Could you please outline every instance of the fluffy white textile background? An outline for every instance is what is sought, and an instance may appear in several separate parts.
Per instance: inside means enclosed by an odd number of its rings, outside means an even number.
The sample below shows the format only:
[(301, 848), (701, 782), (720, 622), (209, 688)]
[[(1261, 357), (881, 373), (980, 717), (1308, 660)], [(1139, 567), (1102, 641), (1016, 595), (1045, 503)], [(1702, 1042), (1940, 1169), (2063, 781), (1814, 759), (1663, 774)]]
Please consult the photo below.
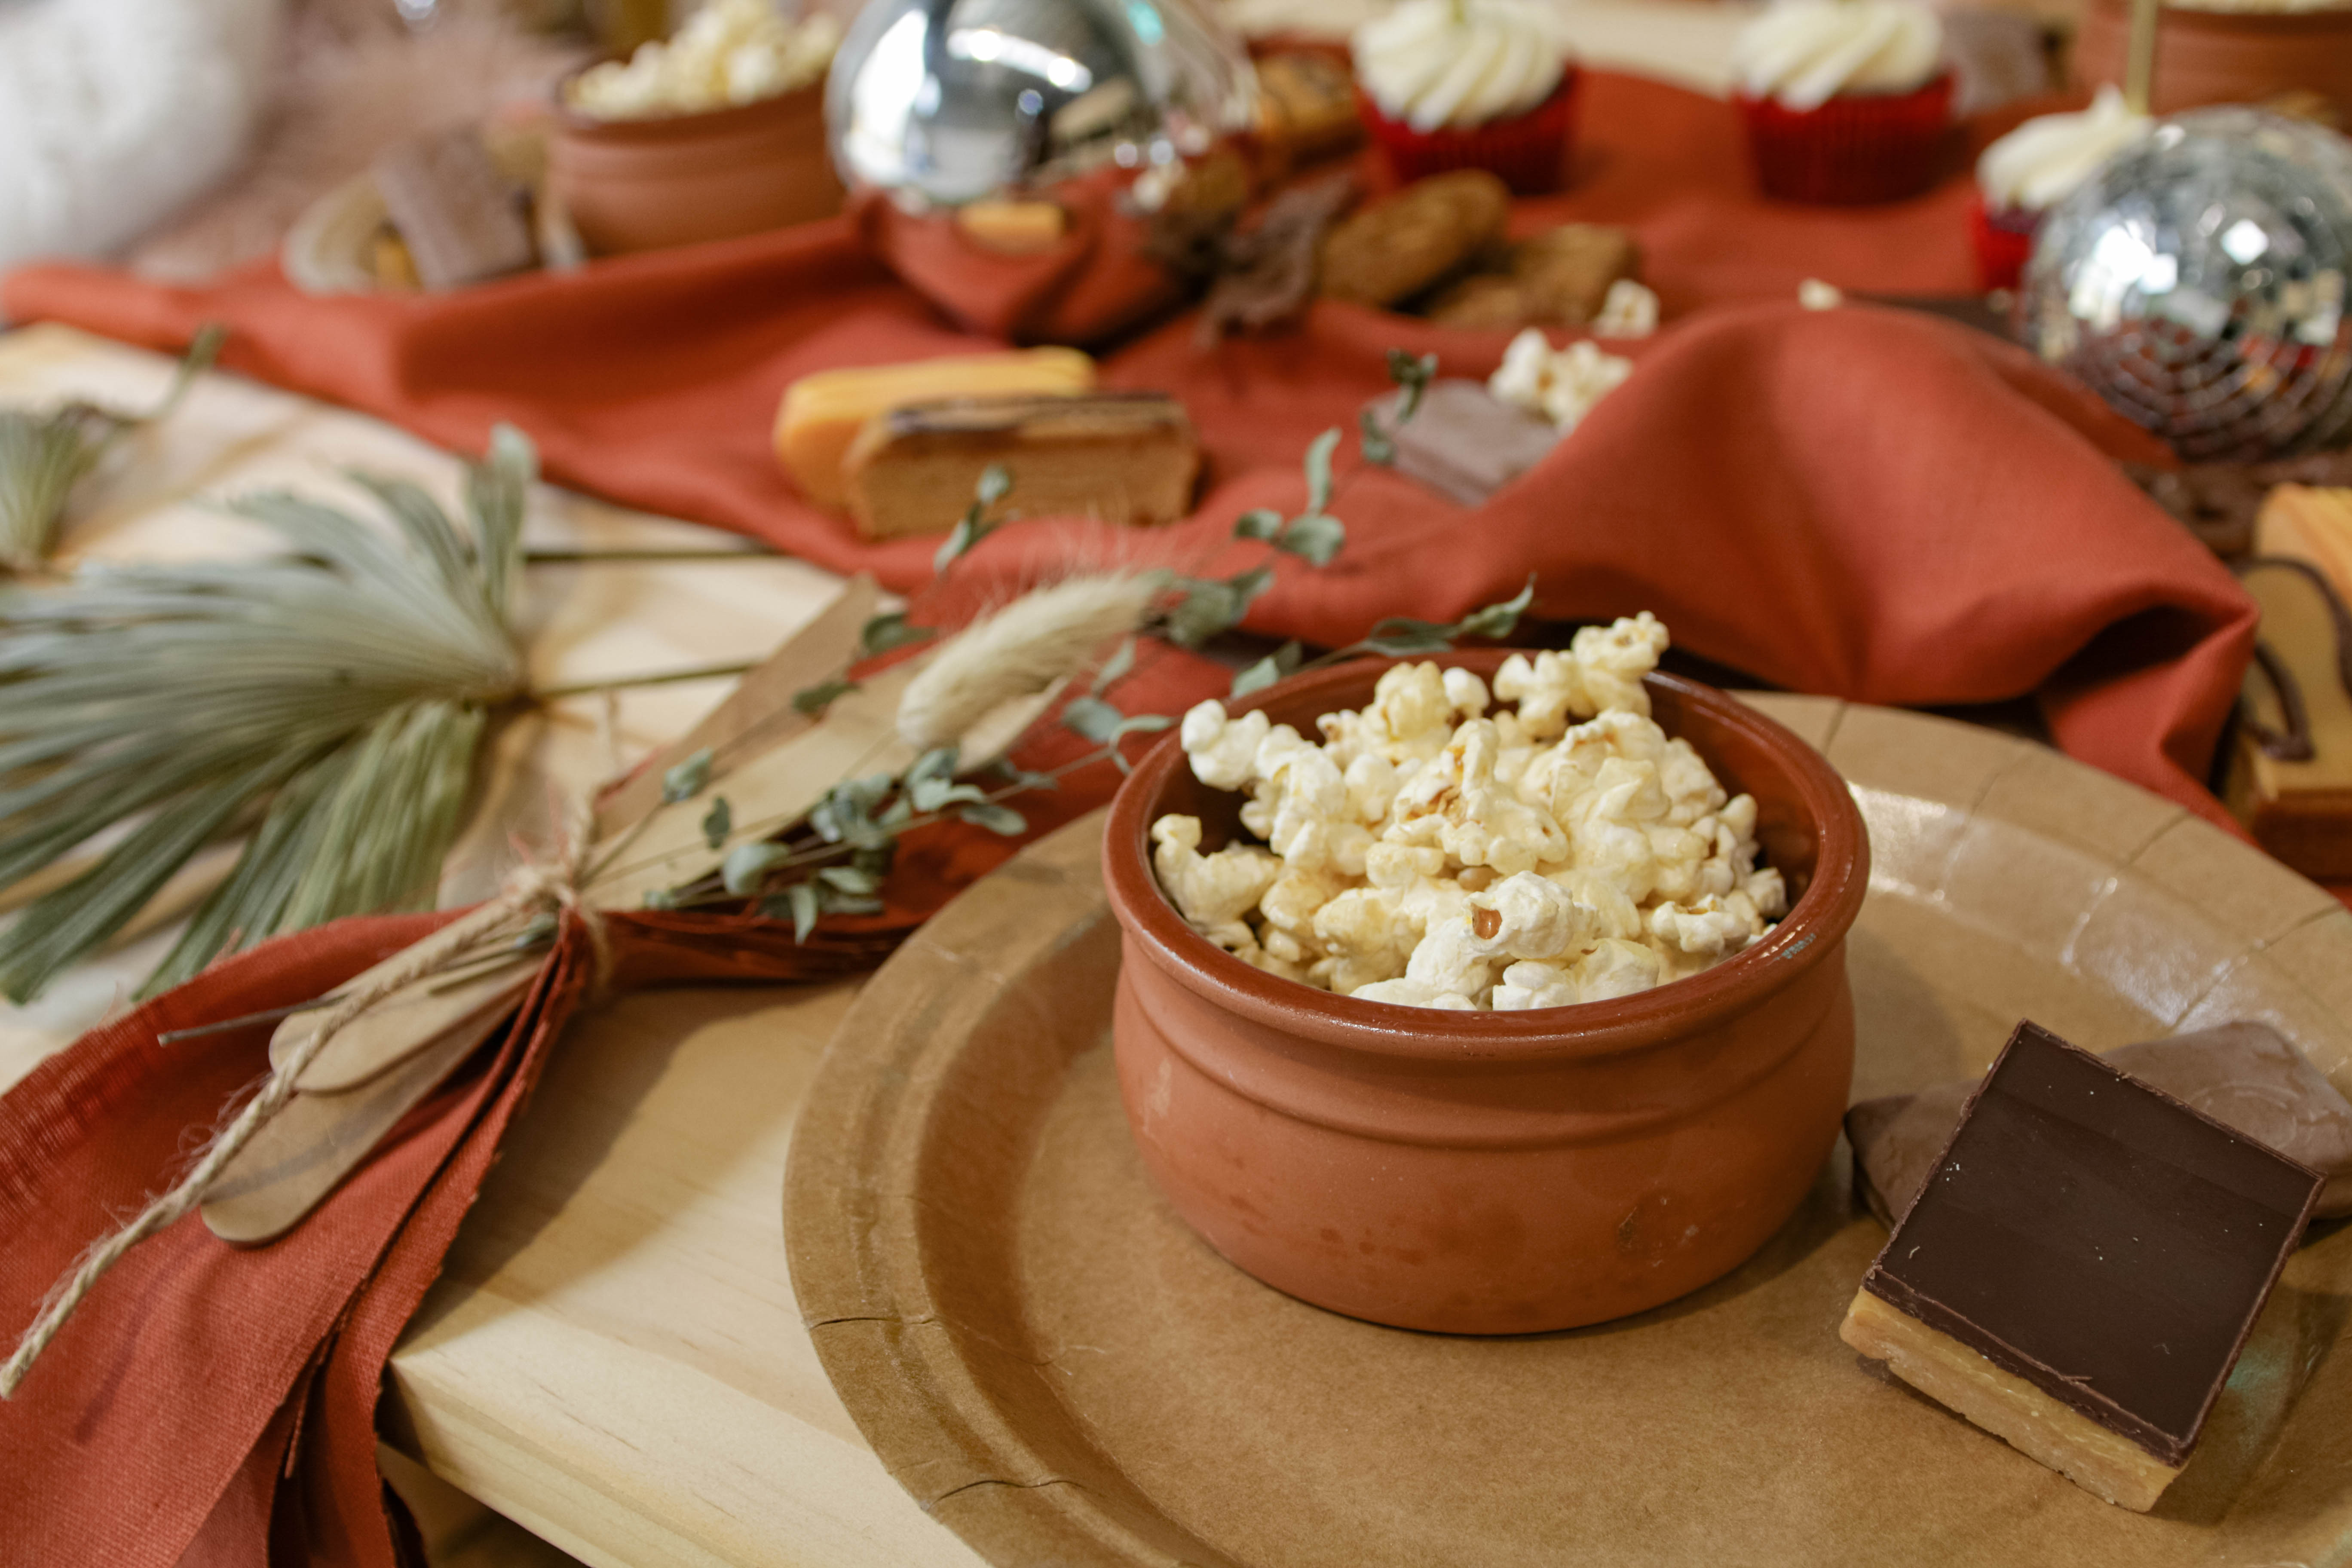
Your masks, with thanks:
[(551, 10), (550, 0), (439, 0), (430, 26), (412, 33), (392, 0), (0, 0), (0, 269), (37, 257), (112, 257), (153, 276), (193, 280), (270, 252), (310, 202), (367, 167), (384, 148), (432, 128), (478, 120), (516, 100), (545, 101), (554, 79), (584, 58), (584, 45), (536, 33), (515, 17)]
[(112, 252), (223, 177), (241, 162), (268, 96), (284, 10), (282, 0), (20, 0), (0, 6), (0, 268), (39, 256), (96, 256)]

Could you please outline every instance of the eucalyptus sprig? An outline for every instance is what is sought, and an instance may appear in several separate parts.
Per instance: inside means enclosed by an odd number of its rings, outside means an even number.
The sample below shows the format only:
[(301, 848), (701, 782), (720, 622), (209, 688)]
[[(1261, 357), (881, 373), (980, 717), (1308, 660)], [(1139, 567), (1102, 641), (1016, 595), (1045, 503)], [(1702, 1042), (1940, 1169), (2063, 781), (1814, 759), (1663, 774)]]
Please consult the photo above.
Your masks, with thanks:
[(129, 413), (82, 400), (68, 402), (43, 415), (22, 410), (0, 410), (0, 566), (18, 574), (40, 570), (52, 553), (70, 493), (127, 433), (166, 417), (177, 405), (197, 375), (215, 360), (226, 331), (215, 323), (201, 330), (180, 363), (163, 400), (145, 413)]
[[(647, 896), (649, 907), (676, 910), (751, 902), (770, 918), (792, 921), (797, 941), (804, 941), (826, 914), (879, 912), (881, 886), (904, 833), (955, 818), (1008, 836), (1026, 831), (1026, 819), (1010, 801), (1104, 762), (1127, 772), (1126, 740), (1173, 727), (1172, 716), (1122, 711), (1108, 692), (1135, 667), (1137, 638), (1130, 634), (1096, 668), (1087, 691), (1062, 705), (1060, 725), (1092, 742), (1094, 749), (1048, 772), (1028, 772), (1002, 760), (991, 764), (989, 786), (959, 776), (956, 748), (932, 745), (905, 769), (842, 781), (802, 818), (739, 824), (724, 796), (715, 799), (703, 824), (709, 848), (728, 847), (718, 871)], [(1223, 579), (1151, 574), (1126, 625), (1185, 647), (1196, 647), (1236, 626), (1276, 576), (1272, 563), (1263, 563)], [(1391, 616), (1357, 642), (1308, 661), (1296, 641), (1244, 669), (1233, 685), (1238, 696), (1291, 672), (1370, 653), (1402, 655), (1448, 649), (1459, 637), (1507, 637), (1532, 599), (1533, 578), (1519, 595), (1446, 625)], [(1333, 467), (1343, 432), (1335, 427), (1320, 434), (1306, 453), (1307, 508), (1294, 518), (1265, 508), (1243, 514), (1234, 531), (1322, 568), (1344, 548), (1347, 531), (1331, 509), (1341, 488)], [(937, 656), (990, 700), (1005, 697), (995, 677), (1012, 675), (1043, 689), (1020, 634), (1006, 636), (1018, 611), (1033, 608), (1038, 631), (1061, 627), (1061, 619), (1044, 612), (1049, 599), (1080, 584), (1049, 584), (992, 616), (990, 636), (970, 627)], [(983, 471), (971, 504), (937, 552), (934, 570), (943, 573), (1009, 519), (996, 510), (1013, 488), (1013, 476), (994, 466)], [(1435, 356), (1391, 352), (1388, 368), (1402, 390), (1392, 430), (1412, 417), (1436, 369)], [(879, 652), (930, 635), (896, 616), (877, 617), (865, 628), (864, 653)], [(1368, 422), (1358, 472), (1393, 459), (1387, 435)], [(960, 733), (957, 724), (908, 723), (916, 695), (911, 687), (899, 710), (901, 736)], [(708, 758), (699, 772), (672, 773), (665, 797), (690, 798), (707, 784)], [(800, 694), (794, 705), (814, 711), (852, 688), (836, 679)]]
[(430, 906), (491, 708), (522, 694), (526, 667), (510, 621), (525, 495), (537, 463), (522, 434), (501, 426), (486, 461), (468, 469), (463, 529), (419, 488), (404, 480), (352, 475), (388, 515), (389, 529), (282, 491), (242, 498), (227, 509), (276, 531), (290, 553), (259, 561), (86, 567), (64, 584), (0, 591), (0, 890), (13, 887), (119, 828), (89, 868), (31, 901), (0, 935), (0, 990), (20, 1002), (114, 935), (201, 848), (246, 835), (232, 871), (200, 904), (145, 992), (191, 976), (219, 953), (349, 913)]
[[(1369, 468), (1389, 466), (1394, 459), (1393, 432), (1414, 417), (1438, 366), (1435, 353), (1414, 356), (1394, 348), (1387, 353), (1387, 373), (1401, 390), (1394, 425), (1385, 432), (1367, 414), (1360, 423), (1360, 447), (1362, 460), (1343, 482), (1336, 479), (1334, 459), (1342, 436), (1338, 426), (1325, 430), (1308, 446), (1302, 463), (1307, 491), (1306, 509), (1288, 520), (1271, 508), (1252, 509), (1236, 519), (1233, 531), (1234, 539), (1263, 541), (1318, 568), (1328, 565), (1346, 545), (1347, 529), (1332, 510), (1339, 495)], [(1164, 618), (1163, 634), (1180, 646), (1194, 649), (1242, 623), (1254, 601), (1274, 584), (1272, 565), (1262, 564), (1224, 579), (1183, 578), (1175, 584), (1182, 595)]]
[(1518, 619), (1531, 604), (1537, 579), (1532, 574), (1518, 595), (1483, 607), (1453, 623), (1433, 623), (1399, 616), (1384, 618), (1363, 638), (1308, 660), (1300, 643), (1293, 639), (1241, 670), (1234, 679), (1229, 696), (1241, 697), (1298, 672), (1324, 668), (1367, 655), (1400, 657), (1450, 651), (1461, 637), (1475, 637), (1496, 639), (1508, 637), (1517, 629)]

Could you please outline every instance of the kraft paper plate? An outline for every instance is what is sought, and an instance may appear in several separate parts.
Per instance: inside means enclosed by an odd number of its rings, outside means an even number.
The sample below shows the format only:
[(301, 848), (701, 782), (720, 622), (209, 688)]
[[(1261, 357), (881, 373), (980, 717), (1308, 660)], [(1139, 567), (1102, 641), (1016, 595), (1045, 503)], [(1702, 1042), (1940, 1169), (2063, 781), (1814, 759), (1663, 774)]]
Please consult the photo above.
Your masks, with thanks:
[[(1088, 818), (1037, 845), (942, 912), (878, 973), (840, 1029), (797, 1126), (784, 1194), (793, 1286), (827, 1372), (885, 1464), (924, 1506), (993, 1562), (1023, 1568), (1190, 1564), (1263, 1568), (1559, 1568), (1562, 1565), (2338, 1563), (2352, 1547), (2352, 1354), (2337, 1348), (2352, 1311), (2352, 1234), (2331, 1226), (2293, 1260), (2188, 1470), (2151, 1517), (2112, 1508), (1864, 1365), (1836, 1337), (1842, 1310), (1885, 1233), (1853, 1205), (1843, 1143), (1799, 1213), (1759, 1257), (1719, 1283), (1655, 1311), (1589, 1330), (1500, 1341), (1414, 1334), (1340, 1318), (1277, 1294), (1223, 1263), (1158, 1199), (1129, 1142), (1107, 1042), (1118, 940), (1098, 883), (1099, 820)], [(1860, 1026), (1853, 1097), (1875, 1097), (1980, 1070), (2021, 1016), (2099, 1048), (2233, 1017), (2266, 1018), (2352, 1092), (2352, 917), (2324, 892), (2178, 807), (2029, 742), (1917, 714), (1772, 696), (1757, 703), (1819, 744), (1852, 782), (1874, 835), (1874, 889), (1849, 946)]]

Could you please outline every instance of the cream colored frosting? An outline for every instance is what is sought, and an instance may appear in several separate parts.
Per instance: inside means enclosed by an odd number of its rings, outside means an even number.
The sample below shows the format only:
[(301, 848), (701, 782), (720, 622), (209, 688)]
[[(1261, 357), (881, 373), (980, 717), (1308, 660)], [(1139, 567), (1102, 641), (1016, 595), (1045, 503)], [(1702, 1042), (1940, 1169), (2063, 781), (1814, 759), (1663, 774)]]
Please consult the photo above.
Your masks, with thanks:
[(1988, 147), (1977, 163), (1977, 178), (1989, 205), (1996, 209), (2045, 210), (2073, 192), (2113, 155), (2144, 138), (2153, 126), (2150, 117), (2130, 110), (2117, 87), (2101, 86), (2092, 104), (2085, 110), (2043, 116), (2028, 120)]
[(1841, 94), (1891, 94), (1910, 91), (1928, 82), (1941, 67), (1942, 28), (1934, 12), (1912, 0), (1777, 0), (1741, 30), (1734, 45), (1734, 65), (1741, 87), (1753, 98), (1773, 98), (1792, 110), (1811, 110)]
[(1444, 128), (1466, 129), (1525, 113), (1542, 102), (1558, 86), (1567, 68), (1567, 48), (1549, 11), (1522, 0), (1407, 0), (1388, 15), (1362, 25), (1353, 34), (1352, 49), (1358, 79), (1382, 113), (1423, 132)]

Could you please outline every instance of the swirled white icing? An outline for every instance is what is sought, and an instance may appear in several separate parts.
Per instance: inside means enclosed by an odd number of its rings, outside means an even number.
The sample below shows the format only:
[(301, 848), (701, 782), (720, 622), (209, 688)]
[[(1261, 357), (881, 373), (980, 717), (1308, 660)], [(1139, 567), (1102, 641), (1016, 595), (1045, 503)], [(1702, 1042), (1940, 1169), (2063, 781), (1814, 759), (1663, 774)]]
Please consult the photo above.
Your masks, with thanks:
[(1524, 0), (1409, 0), (1355, 30), (1352, 49), (1358, 79), (1381, 112), (1423, 132), (1444, 128), (1465, 129), (1523, 114), (1538, 105), (1556, 89), (1567, 68), (1567, 50), (1549, 12)]
[(1912, 0), (1777, 0), (1739, 32), (1734, 47), (1734, 63), (1741, 87), (1753, 98), (1773, 98), (1792, 110), (1811, 110), (1841, 94), (1892, 94), (1911, 91), (1930, 80), (1940, 68), (1942, 28), (1934, 12)]
[(2116, 86), (2102, 85), (2092, 104), (2084, 110), (2031, 118), (1987, 147), (1977, 165), (1977, 179), (1989, 206), (1997, 209), (2046, 210), (2070, 194), (2112, 156), (2145, 137), (2153, 126), (2150, 117), (2131, 111)]

